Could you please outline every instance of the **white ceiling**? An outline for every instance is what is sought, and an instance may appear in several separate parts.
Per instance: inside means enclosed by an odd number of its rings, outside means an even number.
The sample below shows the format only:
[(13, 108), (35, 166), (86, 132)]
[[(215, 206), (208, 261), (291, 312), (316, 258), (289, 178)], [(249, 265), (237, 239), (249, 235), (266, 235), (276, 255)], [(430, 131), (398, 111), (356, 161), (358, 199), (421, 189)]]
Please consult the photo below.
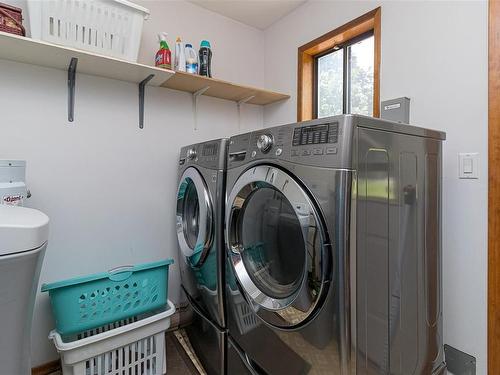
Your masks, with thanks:
[(259, 29), (265, 29), (307, 1), (308, 0), (191, 0), (189, 1), (204, 8), (241, 22)]

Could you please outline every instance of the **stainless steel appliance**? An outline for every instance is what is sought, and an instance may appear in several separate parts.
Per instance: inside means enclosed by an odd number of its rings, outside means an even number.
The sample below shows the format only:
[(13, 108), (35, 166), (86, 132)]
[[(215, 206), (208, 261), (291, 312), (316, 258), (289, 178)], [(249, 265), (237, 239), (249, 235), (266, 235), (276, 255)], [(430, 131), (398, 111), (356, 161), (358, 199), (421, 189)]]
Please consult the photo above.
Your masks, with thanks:
[(441, 149), (445, 133), (362, 116), (344, 115), (256, 131), (231, 138), (228, 153), (226, 220), (227, 265), (226, 290), (228, 305), (229, 353), (228, 374), (239, 374), (243, 365), (248, 373), (287, 374), (441, 374), (445, 370), (442, 342), (441, 243)]
[(176, 218), (182, 287), (194, 311), (193, 323), (186, 329), (192, 345), (207, 372), (211, 374), (224, 374), (226, 366), (226, 323), (224, 297), (224, 261), (225, 257), (223, 235), (224, 194), (227, 139), (221, 139), (183, 147), (180, 152)]

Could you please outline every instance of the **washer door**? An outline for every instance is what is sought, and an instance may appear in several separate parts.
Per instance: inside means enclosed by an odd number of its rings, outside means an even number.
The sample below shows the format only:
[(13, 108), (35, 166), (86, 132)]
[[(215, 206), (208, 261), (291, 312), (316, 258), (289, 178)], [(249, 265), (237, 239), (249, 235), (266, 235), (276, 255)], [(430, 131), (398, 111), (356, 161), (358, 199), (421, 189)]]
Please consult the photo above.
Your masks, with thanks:
[(242, 174), (235, 184), (228, 200), (226, 220), (229, 254), (234, 272), (244, 293), (258, 315), (269, 324), (286, 327), (302, 324), (312, 316), (323, 294), (324, 283), (327, 279), (329, 256), (325, 242), (324, 231), (317, 212), (306, 191), (288, 174), (282, 170), (272, 166), (263, 165), (251, 169)]
[(212, 243), (213, 225), (213, 213), (207, 187), (201, 174), (194, 167), (189, 167), (184, 172), (179, 182), (177, 196), (177, 215), (176, 213), (178, 243), (183, 254), (192, 266), (196, 267), (200, 267), (206, 258), (210, 247)]

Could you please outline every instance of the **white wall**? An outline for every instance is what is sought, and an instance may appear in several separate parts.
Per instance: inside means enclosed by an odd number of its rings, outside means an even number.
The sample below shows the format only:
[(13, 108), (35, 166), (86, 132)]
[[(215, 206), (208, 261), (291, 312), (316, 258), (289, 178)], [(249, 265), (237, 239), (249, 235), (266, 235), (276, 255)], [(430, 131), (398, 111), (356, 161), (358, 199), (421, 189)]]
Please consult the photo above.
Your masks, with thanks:
[[(197, 48), (201, 39), (211, 40), (214, 53), (214, 75), (221, 78), (293, 94), (291, 100), (263, 108), (247, 105), (242, 108), (242, 130), (296, 121), (297, 47), (382, 4), (382, 42), (381, 99), (387, 99), (405, 95), (411, 97), (412, 123), (446, 131), (448, 136), (444, 149), (444, 314), (445, 342), (478, 357), (478, 374), (486, 374), (487, 93), (487, 4), (483, 2), (332, 2), (310, 1), (263, 32), (185, 2), (135, 0), (152, 11), (151, 19), (145, 23), (139, 61), (150, 64), (157, 49), (156, 32), (168, 31), (170, 47), (178, 34)], [(137, 85), (82, 75), (77, 75), (76, 120), (70, 126), (66, 119), (66, 72), (0, 61), (0, 111), (1, 115), (0, 158), (19, 158), (28, 160), (28, 178), (33, 197), (28, 204), (48, 213), (51, 218), (50, 242), (42, 271), (41, 282), (48, 282), (110, 268), (120, 264), (152, 261), (171, 256), (176, 259), (177, 247), (174, 232), (174, 201), (177, 152), (181, 145), (238, 133), (236, 104), (202, 96), (199, 105), (199, 131), (194, 131), (191, 99), (189, 94), (158, 88), (147, 88), (145, 130), (137, 129)], [(33, 366), (55, 359), (56, 354), (46, 337), (53, 324), (46, 295), (38, 295), (33, 332)], [(473, 181), (457, 180), (457, 155), (459, 151), (481, 152), (481, 180)], [(179, 301), (179, 277), (175, 265), (170, 278), (170, 291), (173, 301)], [(26, 8), (24, 0), (10, 1)]]
[[(138, 130), (138, 90), (135, 84), (77, 74), (75, 123), (67, 123), (67, 72), (0, 60), (0, 109), (1, 117), (0, 158), (26, 159), (28, 183), (33, 195), (27, 204), (47, 213), (51, 219), (49, 244), (42, 270), (41, 283), (102, 271), (120, 265), (154, 261), (169, 257), (177, 258), (174, 214), (178, 151), (182, 145), (234, 134), (239, 131), (236, 103), (205, 97), (200, 98), (198, 131), (194, 131), (191, 95), (186, 93), (159, 88), (146, 88), (145, 130)], [(140, 2), (153, 11), (152, 18), (146, 22), (140, 56), (142, 61), (150, 64), (157, 49), (156, 33), (164, 30), (176, 35), (187, 36), (197, 47), (201, 39), (207, 38), (212, 42), (214, 57), (214, 72), (217, 77), (258, 86), (263, 85), (264, 60), (262, 54), (244, 54), (241, 45), (254, 51), (259, 50), (264, 42), (262, 32), (190, 4), (179, 2)], [(46, 336), (54, 326), (47, 294), (39, 294), (36, 303), (32, 336), (33, 367), (54, 359), (58, 356)], [(242, 129), (263, 127), (263, 108), (246, 104), (242, 109)], [(178, 268), (174, 264), (170, 279), (170, 297), (176, 303), (180, 297)]]
[[(264, 121), (267, 126), (296, 121), (297, 47), (377, 7), (382, 5), (381, 100), (404, 96), (411, 97), (411, 122), (422, 126), (447, 131), (447, 139), (444, 145), (443, 228), (444, 286), (444, 342), (467, 352), (477, 357), (477, 374), (486, 374), (487, 332), (487, 72), (487, 2), (422, 2), (310, 1), (265, 31), (265, 82), (268, 89), (292, 93), (292, 99), (282, 105), (265, 108)], [(458, 180), (457, 152), (480, 152), (480, 180)]]
[(264, 35), (261, 31), (200, 7), (188, 2), (165, 0), (161, 1), (135, 0), (133, 1), (148, 8), (151, 13), (150, 18), (144, 25), (139, 61), (149, 64), (153, 64), (155, 54), (158, 49), (158, 43), (156, 34), (160, 31), (168, 31), (168, 45), (174, 51), (176, 37), (180, 36), (184, 43), (191, 43), (195, 49), (199, 48), (201, 40), (206, 39), (210, 41), (213, 52), (212, 61), (212, 76), (235, 82), (260, 87), (264, 86), (263, 52)]

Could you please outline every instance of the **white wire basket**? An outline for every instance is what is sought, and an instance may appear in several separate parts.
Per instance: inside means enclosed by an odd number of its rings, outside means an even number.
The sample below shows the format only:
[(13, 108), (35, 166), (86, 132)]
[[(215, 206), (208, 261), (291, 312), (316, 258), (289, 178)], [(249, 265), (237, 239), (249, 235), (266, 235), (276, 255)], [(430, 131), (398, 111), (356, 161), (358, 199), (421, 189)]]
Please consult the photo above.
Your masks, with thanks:
[(238, 290), (234, 291), (230, 288), (229, 288), (231, 295), (231, 301), (229, 304), (232, 310), (236, 322), (241, 335), (243, 335), (249, 332), (261, 324), (259, 320), (253, 312), (248, 304)]
[(170, 326), (170, 319), (176, 309), (170, 300), (168, 302), (168, 310), (142, 318), (134, 317), (64, 338), (54, 330), (49, 335), (61, 357), (63, 375), (159, 375), (166, 374), (165, 332)]
[(143, 22), (149, 15), (149, 10), (125, 0), (28, 0), (28, 6), (31, 34), (32, 38), (126, 60), (136, 62), (138, 55), (142, 31)]

